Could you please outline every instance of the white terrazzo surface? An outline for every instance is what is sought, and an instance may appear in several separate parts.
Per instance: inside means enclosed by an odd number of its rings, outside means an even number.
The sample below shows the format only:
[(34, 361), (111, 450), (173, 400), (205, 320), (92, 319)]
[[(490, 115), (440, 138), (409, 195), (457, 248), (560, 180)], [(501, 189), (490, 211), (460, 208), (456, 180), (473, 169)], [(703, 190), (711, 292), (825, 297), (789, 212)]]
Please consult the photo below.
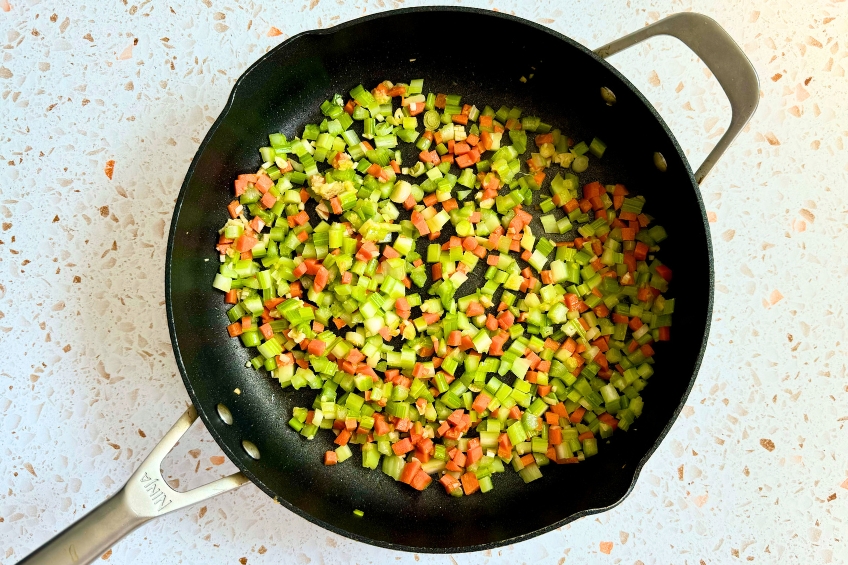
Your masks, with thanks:
[[(527, 542), (484, 553), (431, 556), (388, 552), (330, 534), (273, 503), (252, 485), (148, 524), (102, 556), (113, 563), (142, 565), (184, 563), (404, 563), (449, 564), (542, 563), (848, 563), (848, 392), (844, 289), (848, 280), (846, 179), (848, 12), (844, 1), (791, 2), (787, 0), (719, 2), (704, 0), (587, 2), (589, 1), (467, 2), (511, 12), (554, 28), (593, 48), (673, 12), (692, 10), (712, 15), (744, 47), (761, 77), (760, 111), (703, 186), (715, 247), (716, 301), (709, 349), (688, 404), (666, 440), (645, 468), (632, 494), (618, 507)], [(415, 2), (284, 2), (192, 0), (55, 3), (32, 0), (0, 0), (0, 499), (0, 563), (12, 564), (116, 490), (183, 410), (188, 400), (174, 362), (164, 313), (163, 265), (172, 206), (190, 159), (241, 72), (266, 50), (300, 31)], [(696, 166), (724, 130), (730, 110), (715, 81), (684, 47), (663, 37), (611, 59), (659, 108)], [(182, 489), (233, 469), (199, 424), (166, 463), (166, 475)], [(112, 180), (103, 173), (109, 160), (116, 161)]]

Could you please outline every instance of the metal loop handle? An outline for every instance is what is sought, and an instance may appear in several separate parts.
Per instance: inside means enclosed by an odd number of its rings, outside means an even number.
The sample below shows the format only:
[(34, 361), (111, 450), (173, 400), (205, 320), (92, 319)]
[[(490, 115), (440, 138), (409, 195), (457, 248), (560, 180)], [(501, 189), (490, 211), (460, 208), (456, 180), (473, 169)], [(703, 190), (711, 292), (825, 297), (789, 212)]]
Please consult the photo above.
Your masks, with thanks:
[(247, 478), (240, 472), (217, 480), (187, 492), (176, 492), (165, 482), (160, 469), (163, 460), (197, 418), (197, 410), (191, 405), (137, 469), (120, 491), (63, 531), (22, 560), (18, 565), (80, 565), (90, 563), (102, 555), (116, 542), (149, 520), (233, 489), (247, 482)]
[(731, 36), (714, 20), (704, 15), (692, 13), (681, 13), (672, 15), (642, 29), (622, 37), (593, 51), (600, 57), (606, 58), (656, 35), (669, 35), (677, 38), (689, 47), (707, 66), (719, 82), (730, 102), (732, 114), (730, 126), (695, 173), (695, 179), (700, 184), (752, 116), (759, 102), (759, 80), (753, 65)]

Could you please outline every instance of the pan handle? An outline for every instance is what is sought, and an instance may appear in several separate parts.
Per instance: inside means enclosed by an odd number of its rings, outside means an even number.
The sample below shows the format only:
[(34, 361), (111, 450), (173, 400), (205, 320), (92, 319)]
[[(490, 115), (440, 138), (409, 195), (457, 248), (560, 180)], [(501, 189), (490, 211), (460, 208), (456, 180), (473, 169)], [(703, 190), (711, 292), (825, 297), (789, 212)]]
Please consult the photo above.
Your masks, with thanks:
[(82, 565), (90, 563), (102, 555), (116, 542), (149, 520), (240, 486), (249, 480), (241, 473), (236, 473), (184, 493), (175, 491), (165, 482), (160, 469), (162, 461), (197, 418), (197, 410), (191, 405), (139, 467), (120, 491), (50, 540), (21, 561), (18, 565)]
[(714, 20), (704, 15), (686, 12), (672, 15), (644, 28), (602, 46), (593, 52), (603, 59), (657, 35), (670, 35), (682, 41), (704, 62), (719, 82), (730, 102), (732, 114), (730, 126), (695, 173), (695, 179), (700, 184), (754, 113), (759, 101), (759, 80), (753, 65), (732, 37)]

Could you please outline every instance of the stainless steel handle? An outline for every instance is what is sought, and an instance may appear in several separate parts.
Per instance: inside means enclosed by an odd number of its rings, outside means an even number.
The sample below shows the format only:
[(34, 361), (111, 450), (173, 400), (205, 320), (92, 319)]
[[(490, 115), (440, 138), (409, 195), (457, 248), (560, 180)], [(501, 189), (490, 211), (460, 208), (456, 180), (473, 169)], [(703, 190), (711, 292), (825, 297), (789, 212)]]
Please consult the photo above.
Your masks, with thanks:
[(192, 405), (165, 435), (120, 491), (22, 560), (18, 565), (81, 565), (90, 563), (102, 555), (116, 542), (149, 520), (240, 486), (249, 480), (241, 473), (236, 473), (184, 493), (175, 491), (168, 486), (161, 474), (160, 468), (162, 461), (197, 418), (197, 411)]
[(595, 50), (598, 56), (606, 58), (656, 35), (670, 35), (680, 40), (701, 58), (716, 78), (730, 101), (732, 114), (730, 126), (695, 173), (695, 179), (700, 184), (752, 116), (757, 107), (759, 99), (759, 81), (755, 70), (748, 58), (727, 32), (714, 20), (704, 15), (692, 13), (681, 13), (672, 15), (642, 29), (620, 38)]

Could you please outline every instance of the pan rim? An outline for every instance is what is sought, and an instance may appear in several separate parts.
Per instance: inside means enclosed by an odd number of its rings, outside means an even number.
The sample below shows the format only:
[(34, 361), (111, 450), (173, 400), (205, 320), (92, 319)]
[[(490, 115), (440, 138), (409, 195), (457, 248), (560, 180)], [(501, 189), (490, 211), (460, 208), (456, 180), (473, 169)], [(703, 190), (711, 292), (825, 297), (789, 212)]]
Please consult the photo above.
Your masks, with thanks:
[[(687, 158), (671, 130), (656, 109), (628, 79), (608, 62), (580, 43), (553, 29), (511, 14), (470, 7), (433, 5), (389, 10), (352, 19), (329, 28), (306, 30), (290, 37), (260, 57), (242, 73), (233, 86), (225, 105), (200, 144), (188, 168), (174, 207), (166, 252), (165, 275), (166, 314), (174, 357), (187, 393), (209, 432), (227, 456), (250, 481), (278, 503), (315, 525), (339, 535), (365, 544), (396, 551), (442, 554), (484, 551), (522, 542), (554, 530), (581, 518), (608, 511), (622, 503), (632, 492), (644, 466), (665, 438), (678, 418), (691, 392), (703, 361), (708, 342), (713, 314), (715, 274), (712, 243), (706, 211), (701, 191)], [(521, 24), (549, 34), (590, 56), (625, 84), (647, 108), (664, 130), (684, 167), (692, 186), (700, 212), (706, 236), (709, 276), (709, 291), (706, 322), (703, 337), (689, 382), (678, 405), (652, 446), (633, 469), (629, 487), (619, 499), (608, 506), (588, 509), (570, 515), (554, 523), (527, 533), (486, 544), (452, 547), (411, 546), (372, 539), (329, 524), (281, 498), (242, 463), (243, 455), (224, 440), (213, 425), (215, 414), (208, 412), (197, 397), (181, 356), (175, 326), (171, 295), (171, 274), (174, 244), (180, 213), (189, 184), (201, 155), (232, 108), (242, 84), (248, 76), (279, 51), (305, 37), (331, 35), (352, 27), (378, 19), (416, 12), (470, 13), (488, 17), (495, 17)]]

